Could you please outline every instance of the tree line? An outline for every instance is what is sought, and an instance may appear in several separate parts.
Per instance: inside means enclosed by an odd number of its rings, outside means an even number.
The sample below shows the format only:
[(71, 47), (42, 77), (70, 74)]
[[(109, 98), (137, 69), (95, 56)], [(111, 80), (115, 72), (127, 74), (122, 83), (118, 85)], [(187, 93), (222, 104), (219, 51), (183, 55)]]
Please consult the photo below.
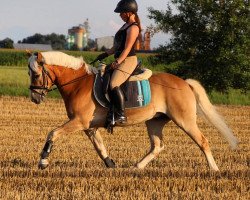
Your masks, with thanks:
[[(52, 34), (43, 35), (39, 33), (37, 33), (33, 35), (23, 39), (23, 40), (18, 41), (18, 43), (38, 44), (49, 44), (51, 45), (53, 50), (62, 50), (66, 49), (67, 43), (65, 35), (61, 34), (52, 33)], [(5, 39), (0, 41), (0, 48), (14, 48), (13, 44), (14, 44), (13, 40), (9, 38), (5, 38)], [(89, 39), (88, 43), (88, 47), (84, 50), (87, 50), (93, 48), (94, 48), (95, 42), (94, 40), (90, 39)], [(71, 50), (80, 50), (75, 46), (73, 46), (72, 49), (68, 49)]]

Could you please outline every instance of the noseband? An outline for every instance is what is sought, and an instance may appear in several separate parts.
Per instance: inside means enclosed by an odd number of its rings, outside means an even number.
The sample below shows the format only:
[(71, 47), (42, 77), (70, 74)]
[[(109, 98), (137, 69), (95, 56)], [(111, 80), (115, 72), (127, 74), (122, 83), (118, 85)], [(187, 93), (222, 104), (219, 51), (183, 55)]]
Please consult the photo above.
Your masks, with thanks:
[[(54, 85), (54, 83), (48, 71), (42, 63), (41, 67), (42, 65), (42, 72), (43, 84), (40, 86), (30, 85), (29, 89), (32, 91), (37, 93), (43, 96), (47, 94), (45, 92), (44, 94), (44, 89), (47, 92), (53, 91), (52, 90), (50, 86), (49, 88), (48, 84), (48, 80), (50, 79), (52, 83), (51, 87), (52, 86)], [(34, 73), (36, 72), (29, 66), (29, 69)], [(38, 90), (43, 90), (40, 92), (36, 91)]]

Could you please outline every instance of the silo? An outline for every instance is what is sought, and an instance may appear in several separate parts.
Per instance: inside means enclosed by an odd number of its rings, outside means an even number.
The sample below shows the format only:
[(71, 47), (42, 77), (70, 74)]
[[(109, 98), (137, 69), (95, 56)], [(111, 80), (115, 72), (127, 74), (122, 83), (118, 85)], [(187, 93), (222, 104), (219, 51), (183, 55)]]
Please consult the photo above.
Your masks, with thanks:
[(86, 33), (85, 28), (81, 25), (77, 26), (75, 26), (70, 29), (68, 29), (68, 36), (67, 41), (68, 49), (71, 49), (75, 44), (75, 48), (76, 47), (80, 50), (82, 50), (84, 46), (85, 42), (84, 41), (84, 35), (86, 35)]
[(68, 49), (70, 49), (74, 46), (75, 42), (75, 28), (77, 27), (73, 27), (70, 29), (68, 29), (68, 37), (67, 41), (68, 45)]
[(69, 32), (68, 31), (68, 35), (66, 41), (67, 39), (67, 49), (71, 49), (73, 46), (75, 42), (74, 33), (73, 34)]
[(88, 45), (88, 39), (86, 31), (85, 31), (83, 35), (83, 43), (82, 41), (83, 48), (86, 48)]
[(85, 31), (82, 27), (78, 26), (80, 27), (76, 27), (75, 30), (75, 43), (79, 49), (80, 50), (84, 49), (83, 48), (83, 36), (85, 32)]
[(143, 48), (143, 42), (142, 33), (140, 33), (136, 41), (135, 46), (135, 50), (142, 50)]
[(151, 36), (149, 31), (146, 31), (144, 34), (144, 50), (151, 50), (150, 46), (151, 40)]

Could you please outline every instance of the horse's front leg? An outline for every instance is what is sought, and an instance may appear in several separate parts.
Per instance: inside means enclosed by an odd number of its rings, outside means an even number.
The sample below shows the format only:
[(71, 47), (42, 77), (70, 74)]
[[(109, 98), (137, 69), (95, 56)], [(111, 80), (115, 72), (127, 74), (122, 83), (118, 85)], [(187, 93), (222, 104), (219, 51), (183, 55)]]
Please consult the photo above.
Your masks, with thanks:
[(49, 164), (48, 158), (51, 152), (53, 145), (53, 144), (57, 138), (66, 133), (72, 133), (83, 129), (83, 126), (81, 122), (75, 119), (71, 120), (70, 120), (61, 126), (53, 130), (48, 134), (47, 139), (45, 143), (44, 147), (40, 155), (40, 160), (38, 166), (41, 169), (45, 169)]
[(100, 133), (97, 129), (93, 128), (95, 129), (90, 129), (84, 130), (85, 133), (89, 138), (93, 145), (99, 156), (104, 162), (106, 166), (106, 167), (111, 168), (115, 168), (115, 164), (113, 160), (109, 158), (105, 147), (103, 141), (103, 140)]

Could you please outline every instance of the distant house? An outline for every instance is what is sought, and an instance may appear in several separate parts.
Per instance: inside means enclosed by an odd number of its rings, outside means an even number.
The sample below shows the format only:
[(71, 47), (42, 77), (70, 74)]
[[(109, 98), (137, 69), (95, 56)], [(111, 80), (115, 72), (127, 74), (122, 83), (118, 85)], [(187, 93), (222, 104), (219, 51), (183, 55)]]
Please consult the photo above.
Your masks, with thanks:
[[(135, 50), (140, 51), (150, 51), (151, 49), (150, 45), (151, 41), (151, 36), (149, 31), (145, 31), (144, 34), (140, 33), (138, 39), (135, 44)], [(108, 36), (104, 37), (96, 38), (96, 42), (97, 50), (101, 50), (102, 48), (109, 49), (113, 46), (114, 41), (114, 37), (112, 36)]]
[(96, 42), (97, 50), (101, 50), (102, 48), (109, 49), (113, 46), (114, 41), (114, 37), (112, 36), (108, 36), (104, 37), (96, 38)]
[(19, 43), (15, 43), (13, 44), (14, 48), (14, 49), (23, 50), (35, 50), (46, 51), (50, 51), (52, 50), (52, 46), (49, 44), (35, 44)]

